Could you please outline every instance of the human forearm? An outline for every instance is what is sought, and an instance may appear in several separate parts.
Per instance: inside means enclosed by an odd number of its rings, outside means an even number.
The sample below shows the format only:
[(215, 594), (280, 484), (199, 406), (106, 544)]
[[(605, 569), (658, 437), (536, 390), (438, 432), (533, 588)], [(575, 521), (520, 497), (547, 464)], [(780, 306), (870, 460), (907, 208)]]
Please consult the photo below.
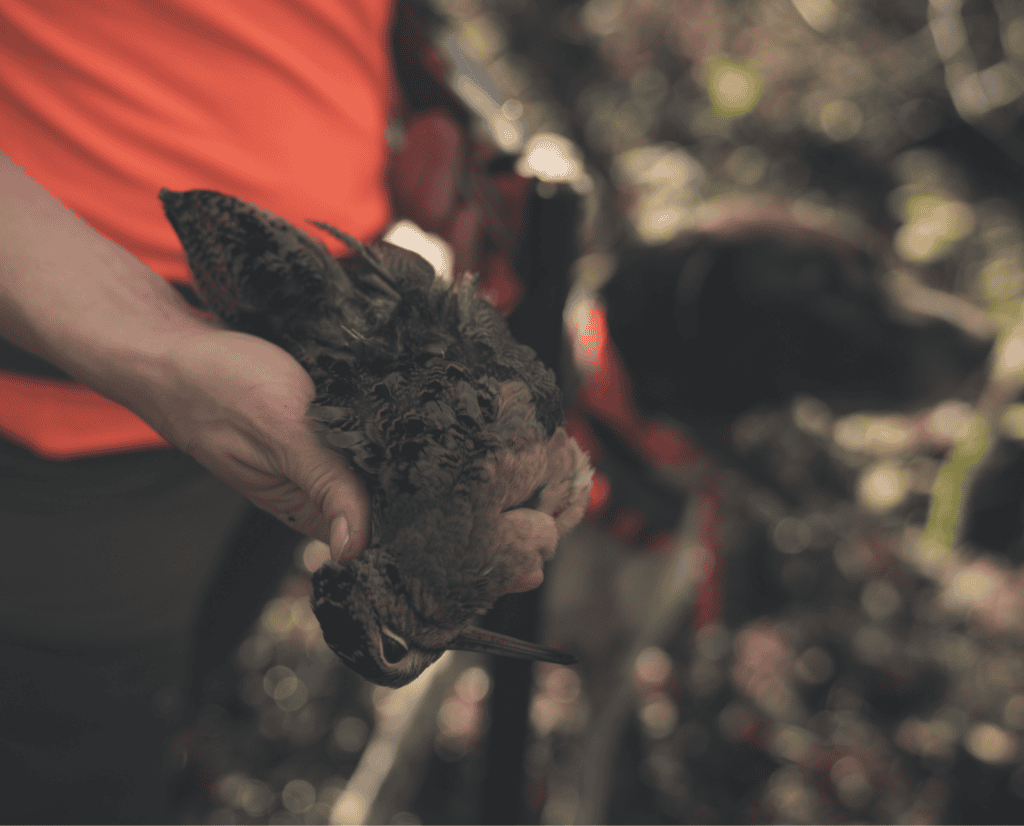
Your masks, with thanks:
[(159, 381), (164, 355), (176, 337), (211, 329), (191, 313), (174, 289), (138, 260), (84, 222), (27, 175), (8, 157), (0, 152), (0, 336), (50, 362), (105, 395), (134, 409), (133, 403), (146, 383)]

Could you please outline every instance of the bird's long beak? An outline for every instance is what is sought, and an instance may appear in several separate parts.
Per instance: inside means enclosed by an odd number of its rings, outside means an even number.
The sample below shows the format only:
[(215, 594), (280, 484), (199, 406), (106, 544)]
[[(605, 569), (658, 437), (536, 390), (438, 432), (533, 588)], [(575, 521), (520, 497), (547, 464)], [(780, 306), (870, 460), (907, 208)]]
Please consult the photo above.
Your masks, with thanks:
[(448, 645), (449, 649), (479, 652), (502, 656), (567, 665), (572, 665), (578, 662), (575, 656), (558, 650), (523, 641), (510, 636), (472, 626), (470, 626)]

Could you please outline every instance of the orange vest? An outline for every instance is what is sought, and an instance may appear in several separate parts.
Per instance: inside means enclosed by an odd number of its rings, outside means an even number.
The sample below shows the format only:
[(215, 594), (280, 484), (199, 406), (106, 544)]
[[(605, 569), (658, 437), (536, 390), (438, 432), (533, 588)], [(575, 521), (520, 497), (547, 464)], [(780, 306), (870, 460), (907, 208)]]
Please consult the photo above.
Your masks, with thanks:
[[(384, 181), (387, 124), (392, 84), (388, 42), (391, 2), (376, 0), (100, 0), (79, 4), (56, 0), (0, 0), (0, 147), (62, 203), (169, 281), (190, 282), (185, 256), (157, 197), (158, 190), (214, 189), (249, 200), (306, 228), (308, 219), (324, 220), (366, 240), (382, 232), (390, 217)], [(165, 442), (134, 414), (81, 385), (0, 371), (0, 433), (46, 458), (59, 459), (166, 446)], [(321, 234), (335, 255), (342, 246)]]

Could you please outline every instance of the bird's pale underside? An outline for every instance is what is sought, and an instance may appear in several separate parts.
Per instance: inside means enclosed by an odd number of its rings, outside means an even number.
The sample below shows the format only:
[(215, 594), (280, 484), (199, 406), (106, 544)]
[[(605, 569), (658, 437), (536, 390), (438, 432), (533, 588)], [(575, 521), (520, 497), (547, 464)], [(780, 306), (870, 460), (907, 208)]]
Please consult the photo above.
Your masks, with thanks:
[(580, 521), (589, 495), (592, 472), (587, 458), (566, 432), (556, 380), (530, 349), (515, 342), (499, 312), (474, 294), (474, 279), (464, 275), (448, 286), (419, 255), (381, 241), (368, 248), (329, 225), (316, 222), (321, 229), (345, 241), (357, 254), (337, 261), (320, 241), (283, 219), (236, 198), (209, 191), (163, 191), (159, 194), (205, 299), (230, 327), (266, 338), (288, 351), (310, 374), (318, 391), (309, 413), (324, 443), (343, 455), (368, 488), (371, 501), (371, 540), (365, 552), (345, 568), (330, 561), (314, 574), (314, 608), (329, 646), (353, 669), (378, 685), (399, 686), (411, 681), (447, 649), (468, 649), (566, 663), (570, 655), (481, 630), (469, 623), (503, 594), (536, 587), (560, 537)]

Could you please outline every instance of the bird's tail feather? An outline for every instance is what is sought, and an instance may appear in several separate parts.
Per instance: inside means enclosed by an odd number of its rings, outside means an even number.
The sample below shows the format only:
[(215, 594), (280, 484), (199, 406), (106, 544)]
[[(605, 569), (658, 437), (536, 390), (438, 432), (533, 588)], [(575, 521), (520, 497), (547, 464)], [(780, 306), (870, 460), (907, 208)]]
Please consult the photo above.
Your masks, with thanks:
[(160, 195), (167, 216), (180, 239), (201, 294), (230, 326), (281, 342), (306, 337), (305, 330), (292, 330), (293, 325), (320, 327), (329, 316), (337, 317), (335, 328), (356, 338), (365, 334), (365, 311), (368, 298), (320, 241), (284, 219), (240, 199), (203, 189), (177, 193), (163, 188)]

